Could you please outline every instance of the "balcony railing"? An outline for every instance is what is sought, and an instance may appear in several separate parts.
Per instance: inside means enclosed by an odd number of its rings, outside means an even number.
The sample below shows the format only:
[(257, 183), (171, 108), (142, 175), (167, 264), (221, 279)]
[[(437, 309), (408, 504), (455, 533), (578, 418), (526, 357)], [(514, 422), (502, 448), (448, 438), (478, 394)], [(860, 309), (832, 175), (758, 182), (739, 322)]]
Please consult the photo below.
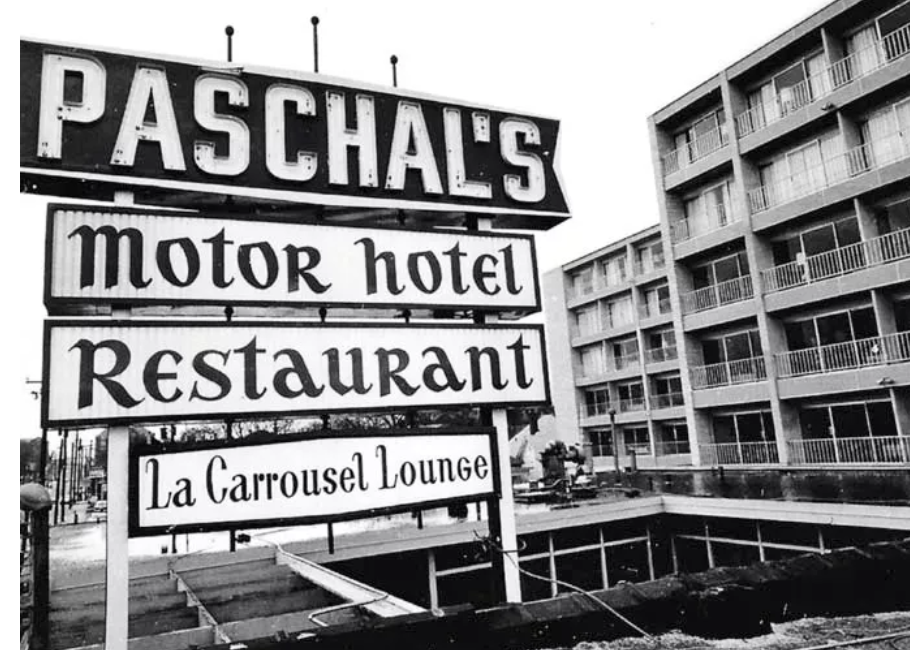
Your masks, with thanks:
[(886, 137), (858, 146), (844, 153), (832, 157), (815, 166), (776, 183), (761, 186), (748, 192), (748, 200), (751, 213), (755, 214), (818, 192), (877, 168), (882, 167), (910, 156), (910, 136), (899, 132), (895, 132)]
[(646, 410), (646, 401), (644, 397), (632, 398), (619, 401), (619, 408), (620, 412), (633, 412)]
[(718, 204), (708, 212), (707, 218), (700, 220), (683, 219), (671, 223), (671, 239), (674, 245), (723, 228), (738, 220), (735, 211), (722, 204)]
[(712, 309), (725, 305), (747, 300), (753, 298), (753, 286), (751, 276), (743, 276), (735, 279), (686, 293), (681, 296), (682, 309), (684, 314), (689, 314)]
[(635, 453), (636, 456), (648, 456), (652, 455), (652, 451), (650, 442), (624, 442), (624, 449), (626, 454)]
[(790, 462), (794, 464), (893, 464), (910, 463), (910, 436), (875, 436), (868, 437), (809, 439), (788, 441)]
[(910, 257), (910, 228), (833, 250), (806, 258), (804, 262), (793, 262), (766, 270), (761, 273), (765, 293), (771, 293), (847, 274), (867, 268)]
[(736, 119), (737, 136), (742, 137), (758, 131), (775, 122), (827, 96), (843, 86), (897, 60), (910, 51), (910, 23), (868, 47), (858, 51), (832, 64), (825, 69), (794, 86), (788, 89), (786, 98), (777, 93), (770, 104), (755, 107), (740, 114)]
[(674, 344), (659, 348), (654, 348), (646, 350), (646, 361), (652, 363), (657, 363), (674, 360), (678, 358), (677, 348)]
[(733, 385), (759, 382), (767, 379), (765, 362), (763, 357), (755, 357), (735, 361), (691, 368), (690, 373), (692, 389), (709, 389)]
[(772, 441), (763, 441), (760, 442), (720, 443), (706, 444), (699, 444), (702, 465), (729, 465), (752, 464), (779, 464), (779, 457), (776, 442)]
[(664, 155), (662, 160), (664, 177), (670, 175), (711, 154), (725, 147), (729, 142), (726, 125), (722, 125), (700, 135), (692, 141)]
[(671, 392), (673, 393), (656, 394), (652, 396), (652, 409), (665, 409), (677, 407), (684, 405), (684, 398), (683, 393), (679, 392)]
[(784, 378), (827, 373), (873, 366), (910, 361), (910, 331), (878, 337), (874, 337), (794, 351), (775, 355), (775, 363), (778, 376)]
[(656, 441), (655, 446), (656, 456), (663, 456), (685, 454), (690, 454), (690, 444), (688, 440), (681, 440), (679, 441)]
[(609, 402), (603, 403), (599, 402), (591, 403), (583, 402), (580, 406), (581, 418), (589, 417), (587, 418), (594, 417), (605, 416), (609, 414), (610, 406)]
[(636, 351), (635, 353), (619, 356), (614, 356), (614, 365), (616, 370), (623, 370), (630, 367), (640, 365), (640, 354)]

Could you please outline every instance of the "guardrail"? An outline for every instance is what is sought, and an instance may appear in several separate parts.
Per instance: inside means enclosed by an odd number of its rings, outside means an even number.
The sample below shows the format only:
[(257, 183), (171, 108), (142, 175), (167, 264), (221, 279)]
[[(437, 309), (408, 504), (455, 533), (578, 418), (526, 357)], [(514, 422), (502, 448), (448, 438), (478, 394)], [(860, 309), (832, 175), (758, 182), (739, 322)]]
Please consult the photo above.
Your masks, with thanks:
[(619, 401), (619, 408), (620, 412), (629, 412), (644, 411), (647, 407), (645, 397), (640, 398), (633, 398)]
[(910, 257), (910, 228), (808, 257), (802, 262), (793, 262), (765, 270), (761, 272), (762, 282), (765, 293), (777, 292), (847, 274), (860, 270)]
[(690, 314), (717, 308), (724, 305), (745, 301), (753, 297), (753, 285), (751, 276), (748, 275), (682, 294), (681, 299), (683, 314)]
[(671, 223), (671, 239), (673, 243), (677, 244), (702, 235), (719, 230), (738, 220), (735, 210), (727, 208), (724, 204), (717, 204), (709, 214), (707, 220), (694, 222), (688, 219), (679, 220)]
[(759, 382), (767, 379), (765, 361), (763, 357), (754, 357), (746, 359), (729, 362), (694, 367), (690, 369), (690, 373), (692, 388), (697, 390), (715, 388), (732, 385)]
[(690, 444), (688, 440), (683, 440), (679, 441), (655, 441), (655, 451), (657, 456), (662, 456), (686, 454), (691, 453)]
[(829, 158), (821, 163), (789, 177), (781, 182), (760, 186), (747, 193), (750, 212), (756, 214), (815, 193), (872, 170), (892, 163), (910, 156), (910, 144), (906, 135), (896, 131), (884, 138), (858, 146), (843, 153)]
[(874, 337), (777, 354), (774, 358), (778, 376), (784, 378), (849, 370), (865, 367), (910, 361), (910, 331), (878, 337)]
[(790, 462), (794, 464), (893, 464), (910, 463), (910, 436), (874, 436), (865, 437), (810, 439), (788, 441), (788, 446)]
[(719, 443), (699, 444), (702, 465), (711, 465), (776, 464), (780, 463), (776, 442), (772, 441), (763, 441), (759, 442)]
[(725, 147), (729, 142), (726, 125), (722, 125), (698, 136), (692, 141), (664, 155), (662, 159), (663, 173), (665, 177), (680, 170), (701, 159)]
[(633, 354), (620, 356), (614, 356), (614, 366), (617, 371), (625, 369), (632, 366), (640, 365), (640, 356), (637, 352)]
[(773, 103), (754, 107), (739, 114), (735, 120), (737, 134), (740, 138), (759, 131), (772, 124), (831, 94), (836, 90), (893, 62), (910, 52), (910, 23), (869, 46), (837, 61), (820, 72), (789, 88), (786, 99), (775, 93)]

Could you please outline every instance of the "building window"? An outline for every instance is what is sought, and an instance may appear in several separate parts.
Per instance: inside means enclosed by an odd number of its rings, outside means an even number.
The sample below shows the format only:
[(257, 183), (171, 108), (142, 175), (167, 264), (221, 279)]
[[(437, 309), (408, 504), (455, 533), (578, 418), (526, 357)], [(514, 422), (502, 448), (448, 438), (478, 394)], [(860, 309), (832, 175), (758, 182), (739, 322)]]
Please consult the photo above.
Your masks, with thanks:
[(735, 280), (741, 277), (748, 276), (750, 272), (748, 261), (745, 251), (719, 259), (709, 264), (697, 267), (692, 270), (693, 281), (696, 289), (704, 288)]
[(608, 287), (616, 286), (625, 282), (628, 276), (627, 271), (627, 259), (625, 255), (606, 260), (602, 265), (605, 284)]
[(753, 411), (730, 414), (717, 414), (712, 419), (714, 445), (701, 445), (703, 460), (710, 464), (763, 464), (779, 462), (775, 439), (775, 432), (771, 411)]
[(654, 379), (654, 408), (670, 408), (684, 405), (684, 401), (680, 376), (672, 376), (670, 377), (658, 377)]
[(637, 249), (635, 253), (636, 257), (637, 274), (646, 274), (665, 267), (665, 261), (662, 243), (659, 242), (654, 244)]
[(603, 355), (603, 349), (601, 345), (596, 345), (581, 349), (579, 353), (582, 376), (587, 377), (592, 377), (604, 374), (605, 369)]
[(693, 237), (703, 233), (715, 230), (726, 225), (732, 220), (730, 208), (730, 184), (728, 180), (720, 184), (713, 186), (686, 200), (684, 204), (685, 216), (688, 228), (688, 236)]
[(600, 457), (613, 456), (613, 447), (612, 434), (610, 429), (587, 429), (585, 430), (591, 445), (591, 452), (594, 457)]
[[(772, 249), (775, 265), (782, 265), (794, 262), (861, 242), (857, 218), (853, 217), (848, 217), (803, 232), (783, 240), (772, 242)], [(818, 269), (817, 277), (827, 277), (833, 273), (821, 274), (822, 269)]]
[(652, 332), (647, 335), (648, 349), (647, 360), (653, 362), (661, 362), (676, 359), (678, 355), (676, 345), (674, 330), (662, 330), (664, 331)]
[(630, 338), (613, 344), (613, 350), (614, 362), (616, 370), (621, 370), (628, 367), (638, 365), (640, 361), (638, 342), (637, 338)]
[(670, 293), (668, 284), (644, 290), (644, 300), (641, 306), (641, 316), (646, 318), (664, 314), (670, 313), (672, 309), (670, 299)]
[(873, 401), (810, 407), (800, 410), (800, 420), (803, 439), (810, 440), (837, 438), (896, 437), (898, 433), (891, 403), (889, 400)]
[(572, 275), (572, 281), (573, 295), (578, 296), (587, 295), (593, 293), (594, 289), (593, 278), (593, 267), (589, 267)]
[(655, 447), (658, 455), (686, 454), (690, 453), (690, 448), (688, 432), (688, 426), (684, 423), (667, 423), (660, 426), (658, 439), (655, 443)]
[(634, 452), (637, 455), (651, 455), (650, 433), (648, 427), (623, 428), (623, 440), (626, 453)]
[(759, 357), (763, 355), (759, 331), (756, 329), (725, 336), (717, 339), (707, 339), (702, 342), (705, 364), (708, 365), (732, 362)]
[(632, 382), (634, 383), (620, 384), (618, 387), (618, 393), (620, 401), (620, 411), (624, 412), (645, 410), (645, 402), (643, 384), (640, 382)]
[(596, 305), (580, 309), (575, 312), (576, 328), (576, 336), (586, 336), (595, 334), (599, 331), (598, 312)]
[(864, 307), (851, 310), (818, 316), (806, 320), (784, 323), (789, 351), (820, 347), (879, 336), (873, 307)]
[(605, 388), (601, 389), (589, 390), (585, 392), (585, 409), (587, 417), (593, 417), (607, 415), (610, 407), (609, 391)]
[(634, 320), (633, 313), (632, 300), (629, 296), (605, 303), (604, 316), (604, 323), (607, 328), (616, 328), (631, 324)]

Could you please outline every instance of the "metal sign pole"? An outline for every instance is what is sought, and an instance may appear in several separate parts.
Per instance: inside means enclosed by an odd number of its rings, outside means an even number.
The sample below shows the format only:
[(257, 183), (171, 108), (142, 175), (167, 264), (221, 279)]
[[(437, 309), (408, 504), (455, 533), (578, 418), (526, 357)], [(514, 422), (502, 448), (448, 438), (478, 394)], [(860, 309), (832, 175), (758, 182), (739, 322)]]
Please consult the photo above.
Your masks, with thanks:
[[(514, 499), (512, 486), (507, 415), (506, 409), (493, 409), (492, 414), (492, 423), (496, 430), (496, 444), (499, 458), (498, 467), (500, 482), (500, 497), (491, 499), (488, 503), (489, 536), (503, 552), (492, 551), (492, 564), (495, 584), (499, 585), (497, 596), (504, 598), (505, 602), (518, 603), (522, 601), (520, 577), (518, 569), (518, 549)], [(492, 231), (492, 219), (478, 217), (476, 231)], [(488, 322), (493, 319), (487, 316), (480, 316), (477, 322)]]
[[(107, 497), (105, 597), (105, 650), (128, 650), (129, 560), (128, 538), (129, 448), (129, 427), (123, 425), (109, 426), (107, 446)], [(129, 205), (133, 203), (133, 194), (128, 192), (116, 192), (115, 203), (119, 205)], [(130, 314), (128, 310), (114, 310), (113, 315), (117, 318), (129, 318)]]

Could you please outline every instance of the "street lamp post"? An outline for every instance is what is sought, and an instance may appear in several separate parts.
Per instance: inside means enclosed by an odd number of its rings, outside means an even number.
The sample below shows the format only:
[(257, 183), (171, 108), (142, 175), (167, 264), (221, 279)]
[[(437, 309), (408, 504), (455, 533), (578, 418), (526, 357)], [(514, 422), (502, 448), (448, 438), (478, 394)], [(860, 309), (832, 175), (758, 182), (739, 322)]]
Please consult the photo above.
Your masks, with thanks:
[(614, 408), (610, 408), (608, 412), (610, 417), (611, 429), (611, 436), (613, 449), (614, 467), (616, 475), (616, 484), (621, 484), (621, 473), (619, 453), (619, 443), (616, 429), (615, 420), (616, 412)]

